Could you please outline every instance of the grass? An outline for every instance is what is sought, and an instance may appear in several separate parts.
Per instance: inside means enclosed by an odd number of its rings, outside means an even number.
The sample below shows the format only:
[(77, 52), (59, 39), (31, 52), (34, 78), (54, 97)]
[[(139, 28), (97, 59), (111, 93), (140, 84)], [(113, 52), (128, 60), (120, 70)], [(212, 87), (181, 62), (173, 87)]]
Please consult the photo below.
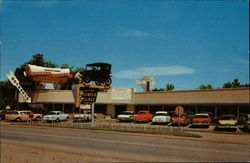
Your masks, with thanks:
[(167, 135), (175, 136), (184, 137), (201, 138), (203, 136), (196, 134), (190, 133), (178, 130), (165, 130), (147, 129), (147, 130), (139, 128), (140, 129), (136, 128), (114, 128), (109, 126), (103, 127), (93, 127), (84, 125), (80, 125), (78, 124), (74, 126), (75, 125), (66, 124), (56, 123), (58, 124), (52, 123), (45, 124), (33, 123), (34, 124), (28, 123), (17, 123), (15, 124), (21, 125), (34, 126), (49, 127), (66, 128), (81, 129), (92, 130), (111, 131), (121, 132), (132, 133), (139, 133), (148, 134)]

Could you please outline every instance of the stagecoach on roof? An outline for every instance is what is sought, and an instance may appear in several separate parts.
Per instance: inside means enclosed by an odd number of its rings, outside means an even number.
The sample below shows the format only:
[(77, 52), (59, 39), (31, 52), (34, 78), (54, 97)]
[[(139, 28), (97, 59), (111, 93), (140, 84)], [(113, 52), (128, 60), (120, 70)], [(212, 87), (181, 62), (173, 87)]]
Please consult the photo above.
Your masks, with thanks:
[(28, 64), (27, 63), (26, 68), (24, 74), (32, 80), (36, 82), (36, 89), (44, 89), (45, 87), (45, 83), (53, 83), (55, 88), (58, 89), (62, 89), (63, 85), (67, 85), (69, 79), (73, 77), (74, 76), (70, 73), (70, 69), (68, 68), (52, 68), (44, 67)]

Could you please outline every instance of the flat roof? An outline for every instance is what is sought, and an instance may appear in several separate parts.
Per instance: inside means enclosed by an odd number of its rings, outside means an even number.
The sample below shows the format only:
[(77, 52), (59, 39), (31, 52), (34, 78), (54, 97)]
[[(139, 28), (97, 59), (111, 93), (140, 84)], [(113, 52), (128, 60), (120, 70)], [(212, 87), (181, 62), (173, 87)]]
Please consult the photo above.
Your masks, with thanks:
[[(163, 105), (186, 104), (190, 105), (201, 104), (230, 104), (228, 105), (235, 104), (250, 104), (249, 92), (249, 88), (228, 88), (226, 89), (220, 89), (198, 90), (188, 90), (166, 91), (144, 92), (137, 92), (126, 90), (122, 90), (118, 89), (115, 91), (109, 90), (106, 92), (102, 92), (98, 93), (96, 104), (118, 104), (145, 105), (149, 104), (156, 105), (156, 104)], [(73, 95), (72, 90), (40, 90), (42, 91), (28, 92), (32, 99), (32, 103), (41, 103), (74, 104), (75, 102)], [(121, 96), (120, 98), (117, 98), (113, 97), (114, 95)], [(24, 102), (20, 97), (18, 102)], [(124, 96), (124, 99), (121, 98)], [(133, 88), (130, 89), (133, 90)]]

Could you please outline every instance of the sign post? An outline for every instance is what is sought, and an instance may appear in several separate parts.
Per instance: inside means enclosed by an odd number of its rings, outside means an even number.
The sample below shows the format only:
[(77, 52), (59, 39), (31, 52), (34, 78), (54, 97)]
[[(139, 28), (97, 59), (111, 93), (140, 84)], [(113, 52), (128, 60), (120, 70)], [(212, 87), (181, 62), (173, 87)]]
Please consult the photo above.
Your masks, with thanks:
[(94, 117), (95, 107), (94, 103), (92, 103), (91, 108), (91, 126), (92, 128), (95, 127), (94, 120), (95, 122)]
[(184, 112), (184, 110), (182, 106), (178, 105), (175, 110), (175, 111), (178, 116), (178, 126), (180, 130), (180, 114), (181, 116)]
[(94, 103), (96, 102), (97, 95), (99, 90), (106, 90), (112, 88), (108, 86), (98, 86), (94, 85), (78, 84), (79, 85), (74, 85), (72, 89), (72, 92), (75, 100), (75, 104), (76, 108), (81, 108), (79, 107), (83, 104), (90, 104), (91, 106), (91, 127), (94, 127), (94, 112), (95, 114), (94, 105), (95, 107)]

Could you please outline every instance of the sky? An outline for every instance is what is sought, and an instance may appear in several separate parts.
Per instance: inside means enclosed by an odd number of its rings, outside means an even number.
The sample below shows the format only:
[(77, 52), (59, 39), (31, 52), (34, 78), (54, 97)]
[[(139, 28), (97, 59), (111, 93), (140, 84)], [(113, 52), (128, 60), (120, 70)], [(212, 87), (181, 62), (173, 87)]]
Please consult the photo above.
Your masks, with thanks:
[(1, 4), (1, 36), (1, 80), (8, 80), (5, 76), (10, 71), (15, 71), (15, 68), (30, 60), (34, 54), (44, 54), (45, 59), (58, 65), (67, 64), (74, 67), (83, 67), (87, 64), (97, 62), (104, 62), (112, 64), (112, 88), (134, 88), (138, 91), (142, 91), (142, 87), (134, 82), (149, 74), (155, 79), (155, 88), (166, 88), (166, 84), (173, 84), (176, 90), (189, 90), (196, 89), (202, 84), (210, 84), (215, 88), (221, 88), (223, 84), (234, 79), (239, 79), (242, 84), (249, 83), (249, 10), (247, 1), (181, 1), (158, 0), (154, 1), (142, 0), (133, 1), (129, 0), (114, 1), (110, 0), (99, 0), (95, 1), (85, 0), (72, 1), (68, 0), (60, 1), (47, 0), (39, 1), (18, 1), (2, 0)]

